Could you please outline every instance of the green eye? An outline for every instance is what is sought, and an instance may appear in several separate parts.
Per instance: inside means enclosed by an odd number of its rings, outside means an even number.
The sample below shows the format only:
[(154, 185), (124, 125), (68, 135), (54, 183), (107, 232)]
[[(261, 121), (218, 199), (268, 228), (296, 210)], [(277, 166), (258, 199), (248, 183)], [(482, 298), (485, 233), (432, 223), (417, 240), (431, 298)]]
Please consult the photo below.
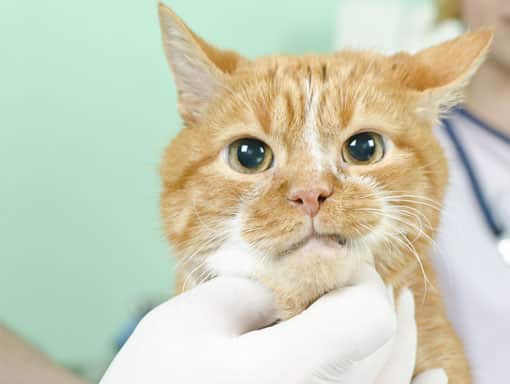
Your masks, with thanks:
[(344, 144), (342, 150), (342, 155), (343, 159), (347, 164), (362, 165), (366, 165), (375, 163), (381, 160), (384, 156), (385, 152), (384, 141), (380, 134), (369, 132), (362, 132), (364, 133), (357, 134), (349, 138)]
[(250, 138), (243, 138), (231, 143), (228, 149), (228, 163), (233, 169), (241, 173), (260, 173), (270, 168), (273, 162), (273, 154), (271, 148), (266, 144), (258, 139)]

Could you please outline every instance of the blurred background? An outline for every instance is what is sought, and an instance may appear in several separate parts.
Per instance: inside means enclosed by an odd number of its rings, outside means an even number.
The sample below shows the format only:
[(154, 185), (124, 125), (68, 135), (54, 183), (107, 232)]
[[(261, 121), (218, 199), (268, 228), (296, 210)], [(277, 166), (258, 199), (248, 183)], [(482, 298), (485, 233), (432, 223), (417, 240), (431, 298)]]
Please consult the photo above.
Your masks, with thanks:
[[(163, 238), (158, 209), (159, 197), (158, 163), (163, 149), (180, 128), (180, 118), (177, 114), (175, 89), (162, 51), (155, 1), (92, 0), (79, 3), (61, 0), (35, 1), (1, 0), (0, 8), (0, 321), (60, 363), (94, 380), (98, 378), (115, 352), (117, 340), (144, 309), (172, 295), (173, 266), (171, 251)], [(278, 52), (295, 53), (328, 52), (345, 45), (368, 46), (390, 51), (397, 48), (415, 49), (417, 43), (410, 30), (419, 35), (433, 23), (434, 17), (429, 0), (341, 1), (275, 0), (219, 0), (212, 2), (185, 0), (167, 0), (168, 4), (198, 33), (214, 44), (235, 49), (250, 57)]]

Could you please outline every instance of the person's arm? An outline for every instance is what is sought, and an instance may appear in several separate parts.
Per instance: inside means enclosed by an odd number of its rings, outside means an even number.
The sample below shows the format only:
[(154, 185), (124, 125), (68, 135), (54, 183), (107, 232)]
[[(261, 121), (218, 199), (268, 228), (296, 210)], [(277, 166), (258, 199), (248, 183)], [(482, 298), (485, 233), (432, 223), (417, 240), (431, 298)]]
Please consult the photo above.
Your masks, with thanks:
[(86, 382), (57, 365), (39, 351), (25, 343), (17, 336), (6, 328), (0, 325), (0, 384), (86, 384)]

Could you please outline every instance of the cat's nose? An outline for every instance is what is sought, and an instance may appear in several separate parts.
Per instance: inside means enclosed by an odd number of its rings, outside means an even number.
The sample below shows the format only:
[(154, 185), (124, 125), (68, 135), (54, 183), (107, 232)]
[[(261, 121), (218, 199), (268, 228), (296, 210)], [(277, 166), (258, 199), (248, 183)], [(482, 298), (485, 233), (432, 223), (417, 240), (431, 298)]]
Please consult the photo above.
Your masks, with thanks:
[(319, 212), (321, 204), (328, 198), (332, 195), (332, 188), (322, 187), (318, 187), (316, 188), (297, 189), (290, 191), (288, 196), (288, 200), (302, 209), (304, 213), (312, 217), (314, 217)]

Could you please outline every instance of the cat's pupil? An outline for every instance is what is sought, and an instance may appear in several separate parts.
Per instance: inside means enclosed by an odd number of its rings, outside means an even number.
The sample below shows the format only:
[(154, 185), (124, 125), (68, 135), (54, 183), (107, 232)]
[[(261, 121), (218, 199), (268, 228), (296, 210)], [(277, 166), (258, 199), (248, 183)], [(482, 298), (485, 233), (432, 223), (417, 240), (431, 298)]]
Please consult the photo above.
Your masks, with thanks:
[(362, 133), (352, 137), (348, 144), (348, 149), (351, 156), (357, 160), (361, 162), (368, 161), (375, 155), (377, 143), (371, 133)]
[(251, 169), (255, 169), (259, 167), (264, 161), (266, 154), (265, 146), (261, 141), (254, 139), (242, 139), (239, 143), (237, 153), (238, 160), (241, 165), (247, 168)]

